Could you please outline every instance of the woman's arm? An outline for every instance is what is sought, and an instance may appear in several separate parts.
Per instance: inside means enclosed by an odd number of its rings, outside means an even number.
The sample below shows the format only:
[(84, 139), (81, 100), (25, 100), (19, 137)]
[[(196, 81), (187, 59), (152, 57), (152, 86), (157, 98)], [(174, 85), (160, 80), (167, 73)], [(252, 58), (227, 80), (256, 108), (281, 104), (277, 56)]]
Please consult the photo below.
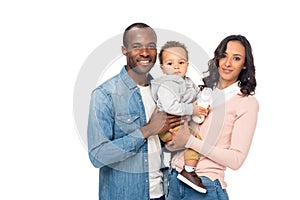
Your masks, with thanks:
[(179, 129), (177, 133), (174, 133), (174, 138), (170, 145), (175, 146), (172, 148), (181, 148), (179, 147), (191, 148), (210, 159), (220, 164), (235, 170), (239, 168), (243, 163), (249, 151), (252, 140), (254, 134), (257, 121), (258, 109), (258, 104), (255, 98), (248, 98), (251, 100), (243, 102), (239, 105), (237, 114), (235, 119), (234, 126), (232, 130), (231, 141), (230, 147), (226, 149), (221, 147), (216, 146), (209, 144), (204, 141), (198, 139), (191, 135), (186, 124), (183, 128)]
[[(212, 160), (222, 165), (230, 168), (235, 170), (241, 167), (246, 158), (250, 148), (255, 130), (257, 121), (258, 109), (258, 103), (255, 98), (247, 98), (247, 101), (243, 101), (238, 107), (233, 127), (230, 141), (231, 141), (230, 145), (228, 149), (216, 146), (211, 146), (211, 145), (197, 139), (190, 137), (185, 147), (194, 149), (195, 150)], [(206, 150), (210, 149), (210, 151)]]

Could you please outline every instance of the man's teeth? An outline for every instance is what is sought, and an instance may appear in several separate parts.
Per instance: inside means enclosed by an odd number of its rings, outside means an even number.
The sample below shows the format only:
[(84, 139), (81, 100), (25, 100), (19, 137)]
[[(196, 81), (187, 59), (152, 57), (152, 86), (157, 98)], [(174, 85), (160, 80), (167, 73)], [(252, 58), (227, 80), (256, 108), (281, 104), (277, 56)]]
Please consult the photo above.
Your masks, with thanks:
[(148, 59), (147, 61), (138, 61), (143, 64), (148, 64), (149, 63)]

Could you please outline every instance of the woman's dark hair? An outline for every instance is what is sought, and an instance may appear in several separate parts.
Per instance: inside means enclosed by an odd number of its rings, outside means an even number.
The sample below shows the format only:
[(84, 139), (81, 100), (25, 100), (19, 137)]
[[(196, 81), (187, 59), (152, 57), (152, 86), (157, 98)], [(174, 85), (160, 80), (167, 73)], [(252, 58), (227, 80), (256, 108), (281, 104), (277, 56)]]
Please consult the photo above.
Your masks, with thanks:
[(242, 69), (238, 77), (238, 85), (241, 89), (240, 90), (243, 96), (253, 95), (255, 94), (255, 90), (257, 83), (256, 84), (255, 71), (254, 60), (251, 46), (249, 42), (244, 36), (240, 35), (230, 35), (221, 41), (221, 42), (216, 49), (214, 53), (214, 58), (208, 61), (208, 71), (204, 72), (209, 74), (205, 77), (203, 79), (205, 86), (212, 88), (216, 86), (219, 80), (219, 75), (220, 77), (218, 70), (220, 57), (221, 59), (225, 52), (227, 47), (227, 43), (230, 41), (238, 41), (244, 46), (245, 50), (245, 64), (244, 62), (245, 69)]

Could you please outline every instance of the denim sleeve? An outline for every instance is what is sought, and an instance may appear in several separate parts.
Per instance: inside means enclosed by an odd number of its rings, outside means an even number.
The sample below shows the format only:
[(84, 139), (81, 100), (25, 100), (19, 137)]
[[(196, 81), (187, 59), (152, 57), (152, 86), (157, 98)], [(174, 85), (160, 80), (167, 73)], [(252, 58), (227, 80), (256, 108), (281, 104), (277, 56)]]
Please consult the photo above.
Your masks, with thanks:
[(124, 133), (122, 137), (115, 138), (114, 127), (115, 119), (113, 113), (113, 108), (112, 101), (111, 97), (99, 89), (93, 91), (91, 98), (88, 125), (88, 145), (89, 157), (93, 165), (98, 168), (125, 160), (130, 157), (136, 154), (141, 146), (145, 143), (143, 136), (140, 129), (136, 129), (128, 133)]

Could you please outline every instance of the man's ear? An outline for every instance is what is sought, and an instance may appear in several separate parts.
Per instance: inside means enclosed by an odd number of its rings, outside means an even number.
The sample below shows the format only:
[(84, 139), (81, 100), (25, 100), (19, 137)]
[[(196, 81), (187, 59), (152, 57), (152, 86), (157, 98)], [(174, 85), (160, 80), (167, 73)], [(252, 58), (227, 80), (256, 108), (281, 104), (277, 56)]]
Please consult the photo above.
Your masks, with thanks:
[(123, 46), (122, 45), (121, 50), (123, 54), (123, 55), (127, 56), (127, 52), (128, 53), (126, 48), (127, 47)]

